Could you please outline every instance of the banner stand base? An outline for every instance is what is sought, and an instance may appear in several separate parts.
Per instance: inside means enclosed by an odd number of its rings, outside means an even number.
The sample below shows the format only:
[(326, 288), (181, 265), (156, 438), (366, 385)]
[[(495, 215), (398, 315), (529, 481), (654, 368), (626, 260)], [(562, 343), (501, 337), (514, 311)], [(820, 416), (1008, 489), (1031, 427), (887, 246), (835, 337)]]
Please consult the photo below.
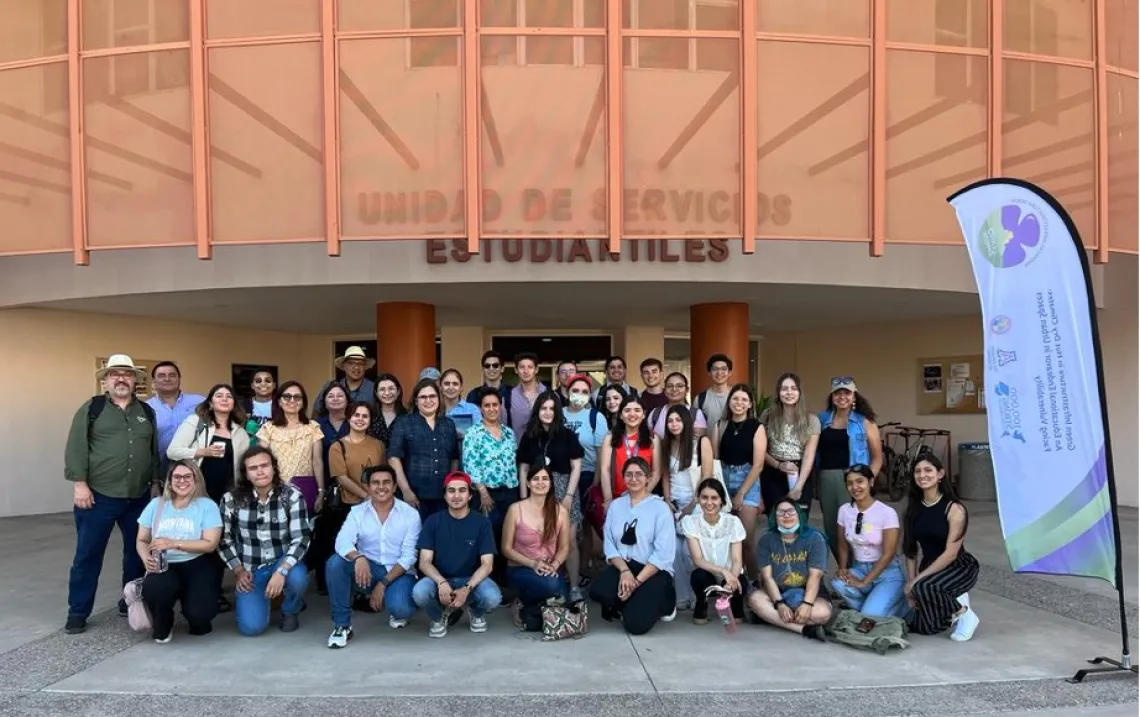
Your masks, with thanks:
[(1131, 673), (1136, 676), (1138, 673), (1137, 665), (1132, 665), (1128, 655), (1124, 655), (1123, 662), (1117, 660), (1105, 657), (1098, 657), (1088, 661), (1089, 664), (1094, 665), (1105, 664), (1110, 666), (1102, 667), (1084, 668), (1075, 673), (1073, 677), (1068, 679), (1067, 681), (1075, 684), (1083, 682), (1086, 676), (1093, 674), (1110, 674)]

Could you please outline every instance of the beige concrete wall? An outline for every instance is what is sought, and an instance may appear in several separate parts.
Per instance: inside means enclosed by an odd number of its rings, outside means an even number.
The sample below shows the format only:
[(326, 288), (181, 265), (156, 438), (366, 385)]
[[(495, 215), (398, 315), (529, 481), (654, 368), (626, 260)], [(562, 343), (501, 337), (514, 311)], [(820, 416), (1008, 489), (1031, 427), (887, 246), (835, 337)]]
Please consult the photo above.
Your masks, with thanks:
[(96, 357), (122, 352), (136, 357), (179, 362), (186, 391), (205, 392), (215, 383), (230, 380), (232, 363), (262, 363), (278, 365), (281, 379), (299, 379), (312, 393), (331, 372), (331, 337), (206, 325), (29, 309), (0, 311), (0, 366), (0, 392), (9, 398), (10, 407), (0, 418), (0, 472), (0, 516), (66, 511), (70, 505), (70, 485), (63, 479), (63, 452), (68, 428), (76, 408), (96, 390), (93, 374)]
[(463, 375), (465, 392), (482, 383), (481, 356), (486, 346), (483, 326), (444, 326), (440, 328), (441, 350), (441, 370), (452, 368), (456, 369)]
[[(952, 416), (936, 415), (919, 416), (917, 410), (916, 360), (926, 356), (982, 354), (981, 317), (966, 316), (945, 319), (879, 324), (857, 324), (814, 331), (765, 334), (761, 347), (761, 389), (771, 394), (777, 377), (784, 371), (799, 372), (812, 408), (823, 409), (831, 376), (852, 375), (878, 415), (878, 422), (897, 421), (907, 425), (951, 430), (954, 443), (988, 440), (985, 414)], [(1137, 506), (1139, 493), (1136, 443), (1137, 365), (1137, 312), (1135, 268), (1130, 286), (1127, 281), (1114, 281), (1118, 310), (1099, 311), (1109, 408), (1119, 499), (1121, 505)]]

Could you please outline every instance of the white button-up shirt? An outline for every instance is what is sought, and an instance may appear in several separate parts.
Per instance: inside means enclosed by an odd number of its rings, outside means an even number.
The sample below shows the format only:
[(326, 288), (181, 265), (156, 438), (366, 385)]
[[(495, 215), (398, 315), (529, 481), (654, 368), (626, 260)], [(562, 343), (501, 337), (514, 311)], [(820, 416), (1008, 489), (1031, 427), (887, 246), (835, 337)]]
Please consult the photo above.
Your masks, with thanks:
[(336, 539), (335, 551), (345, 559), (350, 552), (357, 551), (370, 560), (379, 564), (390, 570), (398, 563), (407, 572), (411, 572), (416, 562), (416, 548), (422, 525), (418, 511), (399, 499), (395, 499), (386, 521), (382, 522), (370, 499), (351, 508), (347, 518)]

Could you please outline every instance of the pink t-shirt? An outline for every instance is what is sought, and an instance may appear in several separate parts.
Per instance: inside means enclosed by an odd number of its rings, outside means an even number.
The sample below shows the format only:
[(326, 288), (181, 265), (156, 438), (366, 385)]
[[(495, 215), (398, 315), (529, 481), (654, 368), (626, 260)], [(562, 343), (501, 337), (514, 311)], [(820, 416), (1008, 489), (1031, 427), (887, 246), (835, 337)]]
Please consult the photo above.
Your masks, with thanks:
[(859, 510), (856, 506), (849, 502), (842, 505), (838, 511), (837, 524), (843, 530), (847, 540), (853, 549), (855, 561), (875, 563), (882, 557), (883, 544), (883, 530), (898, 529), (900, 525), (898, 514), (893, 508), (879, 501), (875, 501), (864, 513), (860, 533), (856, 534)]

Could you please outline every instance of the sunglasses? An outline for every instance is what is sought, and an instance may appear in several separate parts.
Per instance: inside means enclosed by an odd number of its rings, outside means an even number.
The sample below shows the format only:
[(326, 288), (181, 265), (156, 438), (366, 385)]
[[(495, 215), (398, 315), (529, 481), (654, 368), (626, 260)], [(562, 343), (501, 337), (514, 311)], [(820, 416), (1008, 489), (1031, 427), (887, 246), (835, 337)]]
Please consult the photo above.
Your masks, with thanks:
[(834, 389), (845, 384), (849, 384), (854, 383), (854, 378), (850, 376), (841, 376), (839, 377), (835, 377), (831, 379), (831, 385), (833, 389)]
[(497, 362), (490, 362), (482, 364), (485, 369), (491, 370), (500, 368), (502, 364)]
[(860, 511), (857, 515), (854, 531), (856, 535), (861, 534), (863, 527), (864, 513)]
[(288, 393), (282, 394), (281, 398), (282, 400), (294, 402), (303, 400), (303, 396), (301, 394)]
[(271, 384), (275, 381), (271, 378), (257, 378), (253, 380), (253, 384)]

